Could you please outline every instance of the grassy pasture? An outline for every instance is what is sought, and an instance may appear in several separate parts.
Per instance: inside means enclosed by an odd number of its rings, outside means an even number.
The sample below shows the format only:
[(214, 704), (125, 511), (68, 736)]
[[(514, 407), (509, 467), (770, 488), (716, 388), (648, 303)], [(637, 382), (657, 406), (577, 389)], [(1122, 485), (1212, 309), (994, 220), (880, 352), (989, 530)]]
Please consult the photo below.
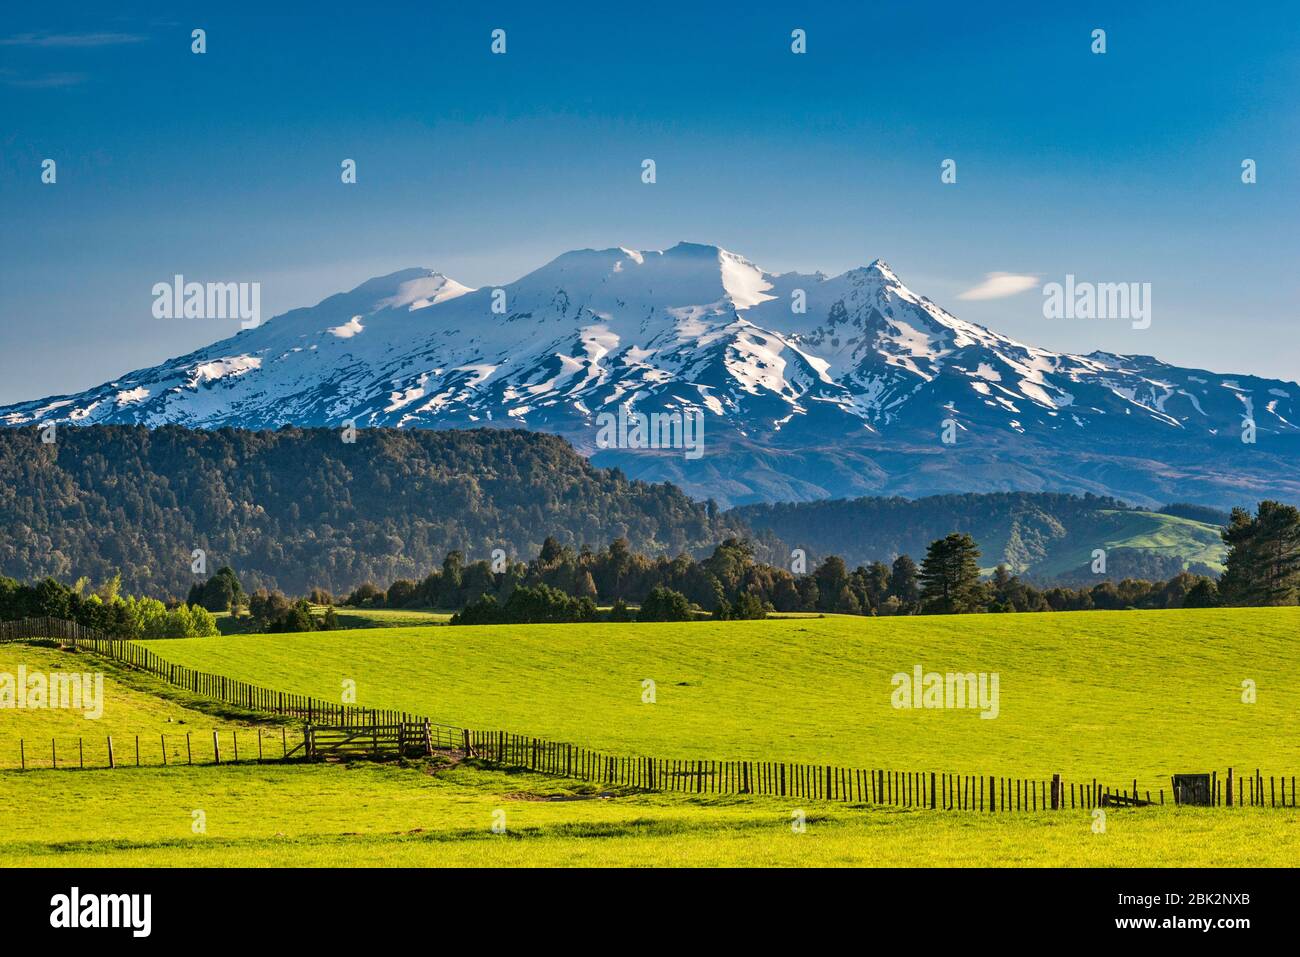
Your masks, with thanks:
[[(76, 765), (82, 758), (89, 767), (108, 765), (108, 736), (113, 737), (115, 761), (120, 764), (135, 764), (135, 736), (141, 737), (141, 764), (162, 764), (164, 735), (170, 764), (187, 760), (185, 734), (192, 734), (191, 749), (195, 761), (213, 760), (212, 731), (219, 732), (224, 761), (233, 756), (234, 731), (240, 736), (241, 759), (256, 754), (256, 732), (260, 726), (268, 754), (281, 751), (280, 729), (246, 719), (255, 718), (179, 691), (147, 675), (123, 669), (110, 660), (90, 654), (73, 654), (50, 648), (8, 642), (0, 645), (0, 673), (17, 676), (22, 664), (29, 675), (35, 672), (103, 673), (102, 714), (98, 719), (87, 718), (81, 709), (0, 708), (0, 769), (19, 769), (22, 759), (19, 742), (22, 738), (28, 768), (48, 768), (57, 760), (60, 766)], [(290, 735), (291, 743), (302, 736), (295, 730)]]
[[(422, 609), (380, 609), (358, 608), (335, 605), (339, 629), (406, 627), (417, 627), (444, 624), (450, 621), (453, 612)], [(247, 615), (236, 619), (228, 612), (214, 613), (218, 629), (225, 635), (245, 633), (248, 628)], [(318, 618), (324, 617), (326, 609), (325, 605), (312, 605), (312, 612)]]
[[(1071, 779), (1167, 790), (1171, 773), (1260, 767), (1266, 773), (1300, 774), (1300, 743), (1295, 736), (1300, 680), (1300, 608), (1282, 608), (869, 619), (841, 617), (718, 623), (397, 628), (366, 632), (244, 636), (152, 642), (153, 650), (168, 660), (282, 689), (337, 700), (344, 679), (356, 680), (359, 704), (419, 712), (448, 723), (529, 733), (620, 753), (672, 758), (757, 759), (1016, 776), (1062, 774)], [(891, 707), (891, 676), (919, 664), (929, 671), (998, 672), (1001, 713), (983, 721), (975, 710), (899, 710)], [(642, 680), (656, 682), (656, 703), (642, 703)], [(1258, 702), (1242, 703), (1242, 682), (1256, 682)]]
[[(359, 764), (350, 766), (236, 766), (73, 772), (0, 772), (0, 866), (841, 866), (1160, 866), (1293, 864), (1300, 856), (1300, 832), (1290, 811), (1162, 808), (1108, 811), (1106, 833), (1094, 833), (1087, 811), (989, 816), (804, 803), (806, 832), (793, 833), (791, 805), (778, 799), (619, 793), (593, 796), (547, 778), (459, 767), (431, 775), (426, 767)], [(492, 834), (493, 812), (505, 810), (506, 833)], [(195, 809), (205, 815), (206, 833), (192, 832)], [(69, 813), (69, 808), (93, 808), (95, 813)]]

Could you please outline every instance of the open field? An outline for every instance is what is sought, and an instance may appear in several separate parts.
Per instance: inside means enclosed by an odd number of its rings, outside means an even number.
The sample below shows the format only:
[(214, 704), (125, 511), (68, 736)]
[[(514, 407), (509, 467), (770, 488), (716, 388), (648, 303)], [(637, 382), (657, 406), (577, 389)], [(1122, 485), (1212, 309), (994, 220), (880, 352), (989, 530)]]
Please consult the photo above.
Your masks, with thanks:
[[(1300, 608), (1285, 608), (866, 619), (845, 617), (757, 622), (389, 629), (341, 634), (247, 636), (151, 642), (152, 649), (168, 660), (277, 688), (337, 700), (343, 680), (355, 679), (359, 704), (421, 713), (446, 723), (522, 732), (620, 753), (672, 758), (756, 759), (1038, 777), (1061, 773), (1071, 780), (1098, 778), (1105, 784), (1167, 789), (1174, 772), (1262, 768), (1265, 774), (1300, 774), (1300, 745), (1295, 736), (1300, 670)], [(984, 721), (975, 710), (904, 710), (891, 707), (891, 676), (919, 664), (929, 671), (998, 672), (1000, 680), (999, 716)], [(655, 681), (656, 703), (642, 704), (642, 680)], [(1256, 682), (1258, 703), (1242, 703), (1244, 680)]]
[[(426, 609), (389, 609), (353, 608), (342, 606), (334, 606), (341, 628), (359, 628), (416, 627), (448, 623), (455, 612)], [(326, 606), (313, 606), (313, 612), (323, 616)]]
[[(1095, 866), (1290, 865), (1300, 858), (1300, 834), (1293, 813), (1259, 809), (1148, 808), (1138, 811), (1108, 810), (1106, 833), (1093, 833), (1090, 813), (1081, 810), (998, 816), (803, 803), (808, 828), (800, 835), (791, 830), (793, 805), (773, 798), (630, 794), (591, 798), (548, 778), (458, 767), (433, 775), (422, 766), (358, 765), (208, 767), (74, 772), (0, 772), (0, 866), (522, 866), (626, 866), (724, 865), (809, 866)], [(492, 834), (493, 813), (505, 811), (506, 834)], [(192, 833), (193, 811), (205, 813), (206, 834)]]
[[(450, 621), (453, 612), (424, 609), (380, 609), (358, 608), (335, 605), (339, 629), (403, 627), (417, 627), (444, 624)], [(219, 612), (214, 614), (218, 628), (224, 635), (245, 633), (249, 627), (247, 617), (235, 618), (228, 612)], [(315, 604), (312, 608), (314, 615), (319, 618), (325, 614), (326, 606)]]
[[(148, 675), (122, 668), (116, 663), (98, 655), (65, 653), (52, 648), (0, 643), (0, 674), (17, 675), (20, 664), (30, 673), (73, 672), (103, 673), (102, 714), (97, 719), (87, 718), (83, 709), (0, 708), (0, 770), (21, 767), (20, 742), (22, 738), (28, 768), (49, 768), (57, 757), (60, 766), (76, 765), (80, 760), (93, 767), (108, 765), (108, 736), (114, 739), (115, 760), (121, 764), (135, 764), (135, 736), (141, 739), (141, 764), (162, 764), (164, 735), (170, 764), (187, 760), (185, 733), (192, 734), (191, 751), (195, 760), (212, 760), (212, 732), (218, 730), (225, 760), (233, 755), (232, 732), (241, 736), (241, 758), (256, 754), (256, 737), (259, 727), (268, 747), (281, 751), (280, 728), (247, 720), (235, 709), (226, 708), (174, 689)], [(295, 729), (290, 735), (291, 741), (302, 737)]]

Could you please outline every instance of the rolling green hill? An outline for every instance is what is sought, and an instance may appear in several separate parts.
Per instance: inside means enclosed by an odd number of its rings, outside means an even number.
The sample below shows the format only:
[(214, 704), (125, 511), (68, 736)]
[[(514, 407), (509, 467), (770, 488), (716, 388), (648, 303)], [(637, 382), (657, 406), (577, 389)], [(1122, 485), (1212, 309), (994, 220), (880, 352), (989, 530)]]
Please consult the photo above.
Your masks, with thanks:
[[(243, 720), (232, 710), (173, 688), (148, 675), (128, 670), (105, 658), (18, 643), (0, 643), (0, 675), (18, 676), (21, 665), (28, 676), (38, 672), (45, 676), (56, 673), (103, 674), (100, 715), (87, 718), (85, 708), (7, 708), (0, 710), (0, 770), (21, 768), (24, 760), (29, 769), (76, 766), (83, 761), (87, 767), (102, 768), (108, 764), (108, 737), (113, 737), (116, 763), (134, 765), (136, 737), (141, 741), (140, 764), (162, 765), (165, 745), (169, 764), (187, 761), (186, 734), (190, 733), (193, 758), (205, 762), (213, 758), (212, 733), (217, 730), (226, 761), (233, 755), (233, 732), (239, 736), (244, 757), (255, 754), (259, 732), (275, 754), (281, 750), (280, 729), (261, 726), (262, 722)], [(291, 732), (293, 739), (302, 737), (296, 729)]]
[[(1168, 578), (1181, 571), (1220, 572), (1226, 551), (1219, 537), (1219, 524), (1174, 514), (1133, 509), (1111, 498), (1050, 493), (1008, 493), (933, 496), (919, 499), (875, 498), (745, 506), (728, 513), (745, 523), (815, 555), (839, 554), (851, 565), (908, 554), (919, 560), (930, 542), (955, 531), (972, 534), (982, 550), (981, 564), (989, 571), (1003, 561), (1014, 571), (1034, 581), (1094, 584), (1102, 578)], [(1107, 550), (1106, 574), (1092, 574), (1093, 550)]]
[(1161, 513), (1135, 510), (1103, 510), (1098, 512), (1097, 528), (1101, 531), (1100, 544), (1094, 545), (1077, 535), (1068, 536), (1030, 569), (1030, 574), (1036, 579), (1096, 582), (1090, 571), (1093, 547), (1108, 551), (1108, 563), (1116, 566), (1122, 572), (1126, 569), (1125, 553), (1143, 553), (1183, 567), (1203, 566), (1218, 574), (1222, 572), (1226, 549), (1219, 535), (1219, 527), (1202, 522)]
[[(1300, 744), (1294, 738), (1294, 694), (1300, 687), (1300, 608), (1105, 612), (868, 619), (844, 617), (756, 622), (399, 628), (336, 634), (234, 636), (149, 643), (165, 659), (287, 690), (336, 699), (345, 680), (355, 680), (359, 704), (413, 711), (447, 723), (528, 733), (622, 753), (670, 758), (759, 759), (1007, 775), (1059, 773), (1158, 789), (1176, 772), (1223, 770), (1229, 765), (1300, 774)], [(920, 664), (925, 670), (999, 673), (999, 717), (984, 720), (973, 710), (900, 710), (891, 706), (891, 676)], [(1244, 680), (1256, 682), (1258, 702), (1242, 703)], [(655, 681), (656, 703), (641, 703), (644, 679)]]
[[(1056, 771), (1070, 780), (1168, 790), (1169, 773), (1226, 769), (1300, 775), (1300, 746), (1294, 740), (1299, 608), (870, 619), (843, 617), (682, 624), (392, 628), (304, 635), (245, 635), (148, 643), (162, 657), (290, 690), (337, 698), (344, 679), (355, 679), (362, 704), (403, 708), (478, 727), (520, 730), (621, 752), (685, 758), (748, 758), (1045, 778)], [(1103, 835), (1084, 808), (990, 815), (736, 795), (651, 793), (435, 759), (385, 764), (291, 765), (180, 763), (173, 752), (171, 766), (77, 772), (0, 770), (0, 866), (508, 866), (787, 865), (1092, 866), (1285, 865), (1294, 862), (1298, 837), (1290, 808), (1109, 808)], [(94, 656), (10, 644), (0, 647), (0, 673), (23, 664), (48, 670), (103, 667), (108, 674), (105, 716), (99, 723), (55, 711), (0, 711), (0, 728), (36, 740), (74, 740), (87, 724), (99, 735), (199, 726), (237, 730), (206, 702)], [(985, 720), (972, 710), (894, 709), (891, 676), (914, 666), (999, 673), (998, 717)], [(1246, 679), (1258, 687), (1255, 704), (1241, 700)], [(645, 678), (656, 681), (654, 703), (642, 702)], [(794, 812), (806, 814), (806, 834), (789, 827)], [(207, 829), (194, 832), (194, 811), (202, 811)], [(95, 807), (96, 814), (68, 814), (77, 806)]]

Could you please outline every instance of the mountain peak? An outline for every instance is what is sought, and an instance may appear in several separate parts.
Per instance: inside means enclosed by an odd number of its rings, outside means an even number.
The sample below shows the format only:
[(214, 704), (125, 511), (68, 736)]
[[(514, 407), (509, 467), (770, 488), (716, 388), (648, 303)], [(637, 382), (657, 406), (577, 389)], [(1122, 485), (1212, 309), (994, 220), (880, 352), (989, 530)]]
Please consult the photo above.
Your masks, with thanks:
[(887, 281), (896, 282), (900, 282), (899, 278), (886, 261), (881, 258), (875, 258), (863, 268), (867, 273), (876, 274)]
[(416, 274), (400, 282), (394, 293), (376, 302), (373, 310), (405, 308), (409, 311), (414, 311), (471, 293), (473, 289), (441, 273), (426, 269), (404, 271), (398, 275), (405, 277), (412, 272)]

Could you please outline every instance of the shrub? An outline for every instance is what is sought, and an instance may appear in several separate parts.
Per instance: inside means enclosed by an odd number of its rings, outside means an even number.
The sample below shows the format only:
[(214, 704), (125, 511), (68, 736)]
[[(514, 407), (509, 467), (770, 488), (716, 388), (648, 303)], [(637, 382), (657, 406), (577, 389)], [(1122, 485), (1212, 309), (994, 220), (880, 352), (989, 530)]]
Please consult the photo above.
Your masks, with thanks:
[(731, 610), (732, 618), (740, 620), (761, 620), (767, 618), (767, 609), (760, 597), (752, 592), (747, 591), (741, 594), (737, 599)]
[(651, 590), (641, 607), (637, 617), (639, 622), (656, 621), (691, 621), (694, 617), (688, 599), (681, 593), (669, 588), (660, 586)]
[(349, 595), (344, 604), (355, 607), (383, 607), (385, 600), (385, 592), (371, 582), (366, 582), (359, 586)]
[(575, 598), (544, 584), (516, 587), (504, 604), (498, 603), (493, 595), (485, 595), (468, 605), (451, 619), (451, 624), (506, 624), (583, 622), (596, 620), (596, 606), (589, 597)]

